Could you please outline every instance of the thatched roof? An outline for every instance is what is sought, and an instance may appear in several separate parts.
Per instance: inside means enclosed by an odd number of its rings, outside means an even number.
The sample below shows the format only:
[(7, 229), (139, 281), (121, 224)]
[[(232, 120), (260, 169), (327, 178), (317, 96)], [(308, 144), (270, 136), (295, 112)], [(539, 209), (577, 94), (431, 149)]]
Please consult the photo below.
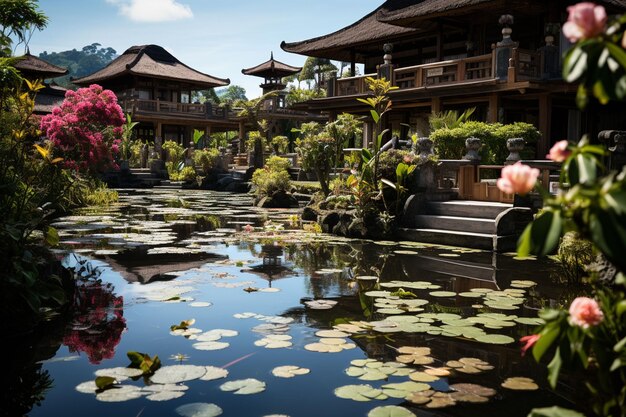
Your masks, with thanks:
[(246, 75), (250, 75), (268, 78), (272, 77), (276, 77), (280, 78), (294, 74), (301, 71), (302, 67), (295, 67), (275, 60), (272, 52), (270, 60), (251, 68), (246, 69), (242, 69), (242, 73)]
[(303, 55), (325, 58), (349, 62), (354, 58), (355, 62), (364, 62), (366, 57), (372, 54), (371, 45), (376, 43), (378, 52), (382, 55), (382, 44), (386, 41), (391, 39), (395, 40), (404, 36), (408, 37), (415, 33), (415, 29), (400, 27), (377, 21), (377, 13), (383, 9), (395, 8), (412, 3), (407, 0), (387, 0), (384, 4), (355, 23), (330, 34), (298, 42), (289, 43), (281, 42), (281, 48), (286, 51)]
[[(378, 21), (390, 24), (409, 27), (414, 26), (419, 22), (424, 20), (436, 18), (441, 16), (462, 15), (476, 7), (493, 12), (492, 6), (503, 7), (496, 12), (509, 13), (537, 10), (534, 6), (527, 4), (530, 2), (505, 0), (414, 0), (412, 1), (406, 1), (404, 5), (400, 4), (392, 4), (381, 7), (377, 15)], [(597, 3), (603, 3), (612, 9), (626, 9), (626, 0), (601, 0)], [(536, 2), (539, 6), (545, 6), (546, 1)]]
[(54, 65), (27, 52), (23, 57), (19, 57), (19, 59), (15, 65), (15, 68), (19, 70), (22, 74), (28, 78), (37, 78), (44, 79), (62, 76), (68, 73), (68, 69)]
[(230, 80), (216, 77), (196, 71), (181, 62), (163, 48), (157, 45), (144, 45), (130, 47), (121, 55), (100, 71), (85, 77), (73, 80), (76, 85), (87, 85), (106, 81), (126, 75), (134, 75), (183, 82), (204, 88), (209, 88), (229, 85)]
[(54, 108), (60, 106), (64, 100), (67, 89), (56, 84), (52, 83), (53, 84), (46, 84), (44, 88), (38, 91), (35, 97), (34, 114), (50, 114)]

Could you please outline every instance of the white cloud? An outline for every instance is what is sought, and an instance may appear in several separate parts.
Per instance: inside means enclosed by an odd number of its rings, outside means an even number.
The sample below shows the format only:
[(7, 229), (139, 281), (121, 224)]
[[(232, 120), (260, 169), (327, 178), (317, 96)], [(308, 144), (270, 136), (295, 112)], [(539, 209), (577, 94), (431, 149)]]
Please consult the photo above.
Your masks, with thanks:
[(109, 3), (118, 7), (120, 14), (136, 22), (161, 22), (185, 19), (194, 17), (191, 9), (188, 5), (182, 4), (175, 0), (105, 0)]

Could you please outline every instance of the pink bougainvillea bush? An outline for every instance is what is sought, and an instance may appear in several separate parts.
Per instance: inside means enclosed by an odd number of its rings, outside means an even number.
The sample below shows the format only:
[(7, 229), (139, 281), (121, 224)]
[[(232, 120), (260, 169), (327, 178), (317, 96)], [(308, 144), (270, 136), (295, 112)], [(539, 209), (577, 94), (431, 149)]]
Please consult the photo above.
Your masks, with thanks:
[(122, 127), (125, 121), (123, 112), (114, 93), (94, 84), (89, 87), (67, 92), (65, 99), (61, 106), (54, 109), (52, 113), (42, 118), (40, 128), (53, 144), (55, 148), (55, 153), (64, 158), (65, 167), (79, 172), (93, 175), (104, 172), (108, 169), (117, 167), (114, 158), (118, 154), (122, 135)]

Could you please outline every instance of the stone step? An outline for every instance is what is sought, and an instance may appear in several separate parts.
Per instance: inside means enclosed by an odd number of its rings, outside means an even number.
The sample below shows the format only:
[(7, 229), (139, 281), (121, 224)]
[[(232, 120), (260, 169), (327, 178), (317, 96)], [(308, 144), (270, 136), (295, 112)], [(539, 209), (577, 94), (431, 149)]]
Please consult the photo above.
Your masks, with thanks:
[(436, 229), (423, 229), (399, 228), (397, 231), (397, 238), (418, 242), (471, 248), (502, 252), (515, 250), (517, 239), (516, 235), (497, 236), (492, 234), (465, 232)]
[(512, 207), (512, 204), (480, 201), (455, 200), (450, 201), (436, 202), (429, 202), (426, 206), (426, 213), (428, 214), (445, 216), (466, 217), (479, 218), (494, 219), (503, 211)]
[(416, 228), (423, 229), (437, 229), (486, 234), (496, 234), (496, 223), (494, 219), (469, 217), (448, 216), (435, 215), (415, 215), (416, 224)]

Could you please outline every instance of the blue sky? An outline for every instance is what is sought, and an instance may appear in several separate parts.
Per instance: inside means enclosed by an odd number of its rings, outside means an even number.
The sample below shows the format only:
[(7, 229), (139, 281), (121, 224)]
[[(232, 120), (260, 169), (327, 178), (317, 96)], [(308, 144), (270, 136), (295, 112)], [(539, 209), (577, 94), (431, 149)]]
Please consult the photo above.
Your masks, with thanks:
[(284, 52), (280, 48), (281, 41), (294, 42), (329, 33), (352, 23), (382, 4), (383, 0), (152, 0), (39, 0), (40, 9), (49, 17), (49, 24), (43, 31), (34, 33), (29, 44), (31, 52), (36, 55), (43, 51), (56, 52), (82, 47), (97, 42), (106, 47), (112, 47), (120, 54), (132, 45), (157, 44), (164, 47), (184, 63), (200, 71), (219, 77), (230, 78), (231, 84), (243, 85), (249, 98), (260, 96), (260, 78), (241, 75), (241, 69), (251, 67), (267, 60), (273, 50), (275, 58), (290, 65), (301, 66), (307, 57)]

